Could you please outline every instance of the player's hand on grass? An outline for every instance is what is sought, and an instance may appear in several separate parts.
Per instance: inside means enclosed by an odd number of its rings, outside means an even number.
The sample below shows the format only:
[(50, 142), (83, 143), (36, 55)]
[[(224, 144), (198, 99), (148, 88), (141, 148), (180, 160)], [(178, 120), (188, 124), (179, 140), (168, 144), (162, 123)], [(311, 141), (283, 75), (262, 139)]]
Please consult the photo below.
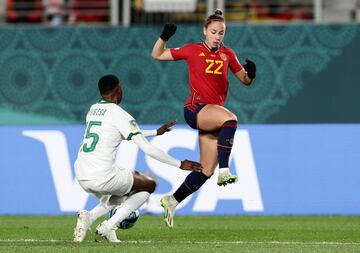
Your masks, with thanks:
[(176, 123), (177, 125), (177, 121), (175, 120), (170, 122), (169, 122), (163, 125), (159, 128), (157, 130), (157, 135), (161, 135), (172, 130), (171, 127), (175, 125)]
[(184, 170), (190, 170), (201, 171), (202, 169), (202, 167), (200, 163), (188, 160), (183, 160), (182, 162), (181, 160), (181, 164), (180, 168)]
[(177, 27), (177, 25), (172, 23), (166, 23), (164, 26), (161, 34), (160, 37), (163, 41), (167, 41), (175, 34)]

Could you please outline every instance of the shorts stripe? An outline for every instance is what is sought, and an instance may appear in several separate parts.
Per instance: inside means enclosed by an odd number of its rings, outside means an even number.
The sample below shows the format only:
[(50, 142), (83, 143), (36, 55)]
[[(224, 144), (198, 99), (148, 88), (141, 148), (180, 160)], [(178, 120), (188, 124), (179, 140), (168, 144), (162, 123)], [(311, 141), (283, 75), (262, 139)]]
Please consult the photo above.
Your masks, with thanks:
[(237, 122), (235, 121), (229, 121), (225, 122), (222, 126), (222, 127), (226, 127), (237, 128)]

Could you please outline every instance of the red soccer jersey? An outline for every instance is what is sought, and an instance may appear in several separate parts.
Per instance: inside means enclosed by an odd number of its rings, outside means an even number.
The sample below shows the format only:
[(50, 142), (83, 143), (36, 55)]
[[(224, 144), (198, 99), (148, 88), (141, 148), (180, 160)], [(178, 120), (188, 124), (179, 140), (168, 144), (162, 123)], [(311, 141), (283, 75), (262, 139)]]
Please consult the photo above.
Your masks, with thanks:
[(191, 44), (187, 44), (180, 48), (175, 48), (171, 49), (171, 53), (174, 60), (179, 60), (183, 59), (187, 61), (188, 67), (190, 86), (190, 95), (185, 104), (195, 104), (199, 103), (224, 105), (228, 91), (228, 69), (229, 67), (234, 74), (243, 69), (234, 52), (231, 48), (224, 46), (220, 47), (216, 52), (212, 52), (204, 43)]

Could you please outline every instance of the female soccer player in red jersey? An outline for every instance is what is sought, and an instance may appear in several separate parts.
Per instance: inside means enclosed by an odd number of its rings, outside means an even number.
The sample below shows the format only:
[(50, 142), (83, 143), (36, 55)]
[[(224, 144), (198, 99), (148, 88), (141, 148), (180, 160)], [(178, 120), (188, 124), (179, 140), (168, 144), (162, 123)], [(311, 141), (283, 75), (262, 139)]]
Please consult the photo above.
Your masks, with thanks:
[(203, 167), (202, 171), (194, 171), (190, 173), (182, 184), (173, 195), (162, 197), (161, 202), (165, 212), (165, 221), (169, 227), (173, 227), (173, 216), (178, 203), (197, 190), (213, 175), (215, 168), (219, 164), (218, 186), (236, 182), (237, 177), (229, 173), (229, 158), (232, 148), (234, 135), (237, 127), (237, 117), (224, 106), (228, 91), (228, 68), (244, 85), (250, 85), (255, 77), (256, 71), (255, 63), (247, 59), (243, 67), (239, 62), (233, 50), (223, 44), (226, 27), (224, 18), (221, 10), (217, 10), (205, 20), (203, 31), (205, 38), (204, 42), (187, 44), (180, 48), (166, 48), (166, 41), (176, 33), (176, 24), (165, 24), (159, 39), (155, 43), (152, 52), (152, 57), (158, 60), (187, 60), (189, 76), (190, 95), (186, 101), (184, 108), (184, 117), (189, 126), (199, 130), (200, 162)]

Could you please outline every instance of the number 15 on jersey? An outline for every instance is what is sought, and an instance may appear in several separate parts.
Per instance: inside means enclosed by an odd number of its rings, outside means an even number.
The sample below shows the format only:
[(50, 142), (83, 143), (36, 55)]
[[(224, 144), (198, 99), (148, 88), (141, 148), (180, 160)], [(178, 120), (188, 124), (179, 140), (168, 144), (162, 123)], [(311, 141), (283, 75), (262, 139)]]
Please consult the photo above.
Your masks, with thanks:
[(83, 142), (84, 142), (84, 140), (91, 140), (86, 143), (83, 143), (82, 150), (85, 152), (90, 152), (94, 151), (99, 140), (99, 135), (94, 131), (96, 128), (96, 126), (101, 126), (102, 122), (98, 121), (91, 121), (87, 122), (87, 125)]

